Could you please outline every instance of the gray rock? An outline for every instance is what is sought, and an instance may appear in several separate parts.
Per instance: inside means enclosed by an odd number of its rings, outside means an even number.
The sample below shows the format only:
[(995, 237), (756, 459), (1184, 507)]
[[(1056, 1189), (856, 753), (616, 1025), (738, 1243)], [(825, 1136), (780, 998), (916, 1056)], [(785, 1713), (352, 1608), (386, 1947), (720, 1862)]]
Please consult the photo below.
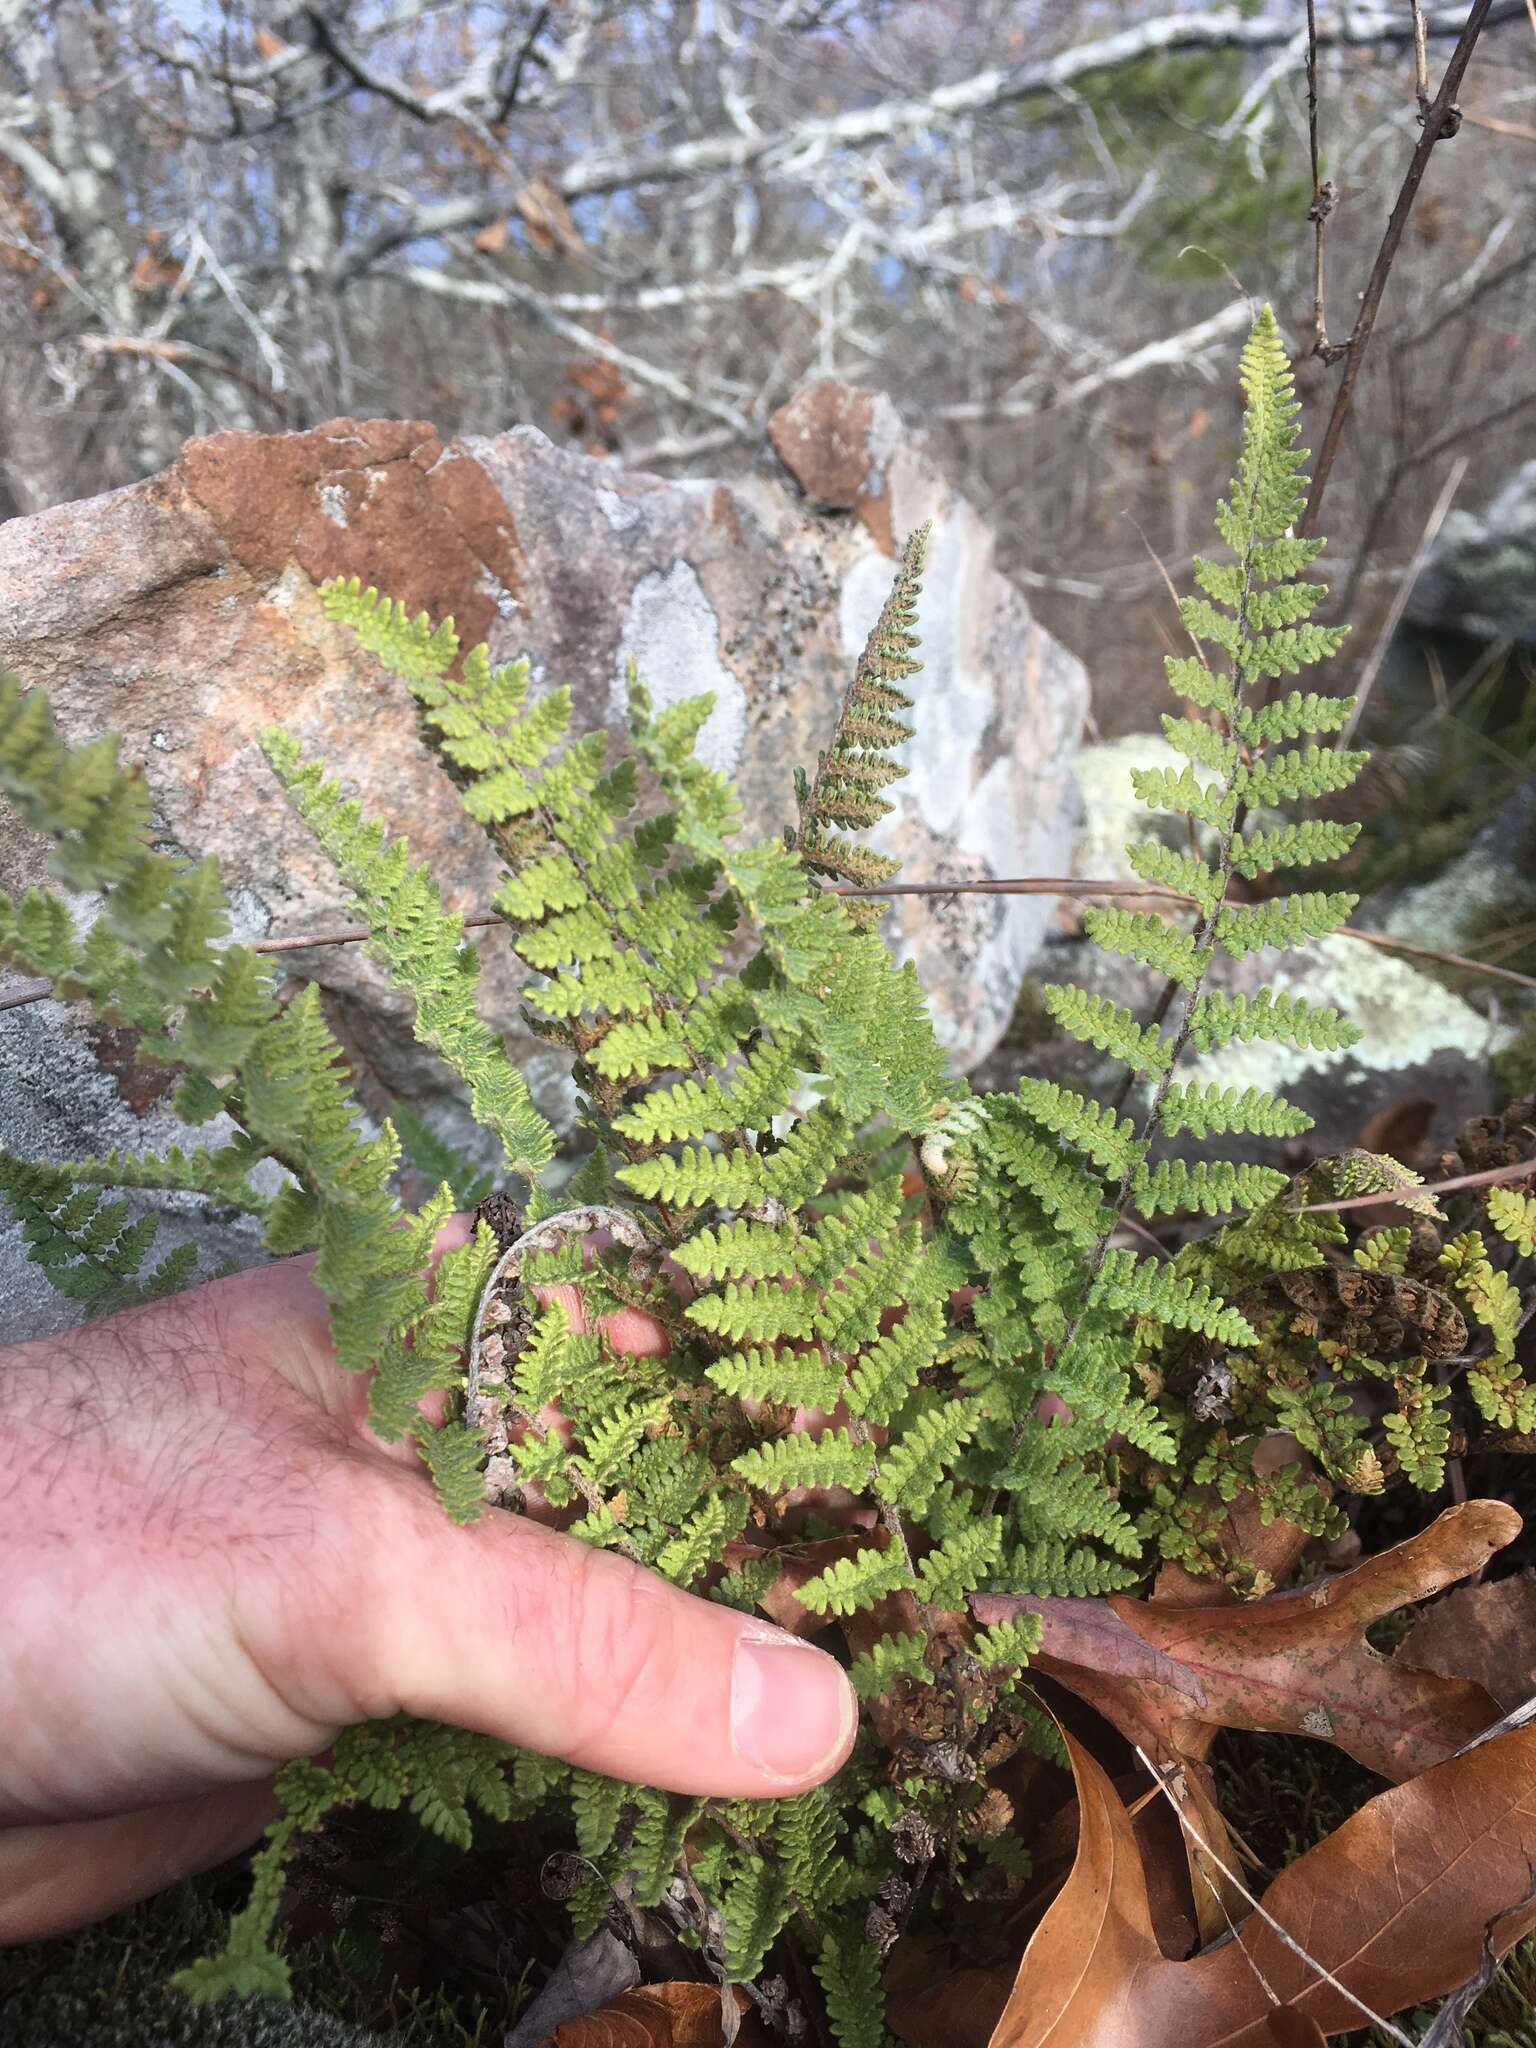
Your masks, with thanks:
[(1402, 892), (1380, 922), (1389, 934), (1444, 950), (1476, 954), (1479, 942), (1492, 930), (1515, 926), (1536, 918), (1536, 780), (1527, 780), (1506, 800), (1463, 853), (1432, 881)]
[[(1356, 1048), (1328, 1053), (1262, 1042), (1224, 1047), (1219, 1053), (1186, 1061), (1183, 1079), (1242, 1088), (1254, 1086), (1283, 1092), (1313, 1117), (1315, 1126), (1304, 1143), (1314, 1156), (1356, 1142), (1371, 1115), (1411, 1096), (1434, 1102), (1430, 1142), (1448, 1145), (1464, 1120), (1494, 1106), (1490, 1059), (1515, 1036), (1507, 1022), (1492, 1020), (1403, 957), (1338, 934), (1293, 952), (1265, 951), (1237, 961), (1219, 957), (1207, 986), (1250, 996), (1265, 986), (1341, 1010), (1365, 1033)], [(1077, 767), (1088, 810), (1079, 834), (1074, 873), (1119, 880), (1133, 879), (1122, 849), (1127, 840), (1155, 835), (1168, 822), (1136, 803), (1129, 770), (1174, 765), (1180, 760), (1160, 737), (1139, 734), (1083, 750)], [(1081, 935), (1075, 918), (1065, 918), (1030, 970), (1032, 980), (1075, 984), (1130, 1008), (1145, 1019), (1161, 982), (1134, 962), (1102, 951)], [(1063, 1080), (1105, 1100), (1117, 1087), (1125, 1069), (1074, 1041), (1043, 1035), (1038, 1043), (1000, 1049), (974, 1078), (988, 1087), (1011, 1086), (1021, 1070)], [(1218, 1148), (1224, 1156), (1276, 1159), (1280, 1146), (1266, 1139), (1223, 1139)], [(1425, 934), (1413, 903), (1403, 905), (1400, 935), (1436, 945), (1450, 942)]]
[[(193, 1132), (155, 1092), (161, 1076), (126, 1058), (123, 1035), (94, 1031), (87, 1016), (52, 1000), (0, 1013), (0, 1146), (20, 1157), (61, 1162), (118, 1149), (162, 1154), (175, 1144), (185, 1149), (227, 1141), (235, 1128), (222, 1118)], [(154, 1248), (158, 1257), (190, 1239), (198, 1244), (203, 1271), (253, 1264), (264, 1256), (255, 1220), (227, 1209), (213, 1211), (195, 1194), (169, 1192), (128, 1196), (132, 1216), (152, 1211), (162, 1219)], [(74, 1325), (81, 1308), (54, 1290), (42, 1270), (27, 1259), (21, 1230), (0, 1207), (0, 1344), (50, 1334)]]
[(545, 1983), (503, 2038), (503, 2048), (538, 2048), (567, 2020), (592, 2014), (638, 1983), (640, 1970), (634, 1954), (605, 1926), (583, 1940), (570, 1942)]
[[(1087, 698), (1082, 666), (1044, 633), (995, 564), (993, 537), (883, 397), (822, 383), (783, 409), (772, 435), (791, 477), (771, 462), (738, 484), (665, 481), (557, 448), (532, 428), (444, 443), (423, 423), (339, 420), (298, 435), (223, 434), (187, 443), (173, 468), (145, 483), (0, 527), (0, 661), (49, 691), (67, 738), (116, 729), (151, 784), (164, 846), (218, 856), (246, 938), (316, 931), (347, 920), (343, 890), (288, 808), (256, 745), (266, 723), (286, 724), (374, 815), (405, 830), (455, 908), (488, 904), (497, 864), (420, 735), (409, 695), (324, 617), (315, 588), (326, 576), (355, 574), (435, 617), (452, 614), (466, 646), (485, 638), (496, 660), (528, 654), (538, 683), (571, 685), (578, 723), (617, 725), (629, 652), (663, 703), (706, 688), (717, 694), (705, 752), (739, 778), (752, 830), (776, 832), (792, 815), (790, 769), (825, 745), (858, 648), (888, 589), (899, 541), (925, 518), (936, 523), (922, 608), (926, 669), (917, 679), (919, 737), (883, 836), (915, 879), (966, 880), (1055, 869), (1068, 853), (1074, 804), (1070, 770)], [(17, 1011), (0, 1045), (0, 1144), (32, 1157), (171, 1141), (164, 1105), (134, 1106), (70, 1013)], [(958, 1064), (968, 1068), (998, 1041), (1050, 913), (1042, 900), (964, 897), (899, 906), (893, 936), (917, 966)], [(473, 1138), (448, 1074), (411, 1041), (403, 1003), (356, 946), (291, 955), (292, 971), (319, 980), (371, 1113), (403, 1100), (455, 1143)], [(495, 931), (482, 936), (483, 1002), (554, 1116), (571, 1108), (565, 1066), (517, 1022), (519, 975)], [(0, 1328), (14, 1335), (39, 1312), (10, 1240), (0, 1245)], [(41, 873), (44, 850), (0, 816), (0, 886), (16, 890)], [(239, 1227), (216, 1224), (208, 1256), (248, 1255)]]
[(1481, 513), (1455, 510), (1447, 518), (1409, 600), (1406, 616), (1411, 624), (1434, 629), (1449, 629), (1482, 638), (1536, 643), (1536, 460), (1520, 466)]

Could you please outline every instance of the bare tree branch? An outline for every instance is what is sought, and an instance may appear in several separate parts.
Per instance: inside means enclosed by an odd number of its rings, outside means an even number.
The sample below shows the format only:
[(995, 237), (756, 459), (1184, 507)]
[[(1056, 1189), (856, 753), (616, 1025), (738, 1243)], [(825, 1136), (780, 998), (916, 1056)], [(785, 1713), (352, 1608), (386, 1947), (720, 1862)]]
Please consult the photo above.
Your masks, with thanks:
[(531, 314), (538, 322), (585, 352), (609, 362), (637, 382), (655, 389), (685, 406), (719, 420), (736, 435), (748, 438), (758, 430), (739, 409), (692, 388), (679, 376), (616, 345), (605, 336), (561, 314), (538, 290), (509, 277), (488, 288), (497, 295), (488, 302), (473, 289), (475, 282), (418, 267), (408, 273), (408, 281), (420, 289), (450, 298), (481, 298), (481, 302), (512, 305)]
[[(1494, 14), (1493, 0), (1473, 0), (1435, 97), (1423, 117), (1422, 131), (1394, 205), (1361, 302), (1360, 311), (1348, 341), (1345, 366), (1317, 459), (1308, 500), (1297, 530), (1302, 537), (1314, 534), (1324, 497), (1392, 265), (1435, 145), (1456, 134), (1461, 119), (1454, 102), (1479, 37)], [(1432, 32), (1432, 23), (1424, 22), (1425, 33)]]
[(1111, 384), (1125, 381), (1158, 367), (1186, 364), (1245, 330), (1253, 319), (1253, 307), (1248, 300), (1237, 300), (1213, 315), (1178, 333), (1147, 344), (1128, 355), (1075, 381), (1049, 399), (1024, 398), (994, 402), (958, 403), (933, 407), (933, 417), (947, 421), (987, 421), (1025, 418), (1079, 404)]
[[(800, 169), (829, 152), (948, 124), (965, 115), (1056, 97), (1079, 80), (1142, 61), (1150, 56), (1262, 50), (1291, 43), (1295, 29), (1284, 21), (1225, 13), (1175, 13), (1034, 62), (985, 70), (919, 98), (891, 100), (796, 124), (775, 133), (731, 131), (645, 152), (594, 152), (570, 164), (550, 182), (566, 201), (760, 165), (796, 163)], [(516, 190), (503, 186), (414, 209), (402, 220), (346, 245), (337, 255), (333, 280), (344, 284), (405, 243), (485, 225), (512, 212)], [(1414, 26), (1398, 9), (1349, 8), (1340, 21), (1319, 30), (1319, 43), (1361, 46), (1410, 41)], [(1457, 35), (1463, 23), (1456, 8), (1439, 8), (1426, 19), (1427, 35)], [(1487, 0), (1482, 12), (1498, 22), (1523, 12), (1524, 0)]]

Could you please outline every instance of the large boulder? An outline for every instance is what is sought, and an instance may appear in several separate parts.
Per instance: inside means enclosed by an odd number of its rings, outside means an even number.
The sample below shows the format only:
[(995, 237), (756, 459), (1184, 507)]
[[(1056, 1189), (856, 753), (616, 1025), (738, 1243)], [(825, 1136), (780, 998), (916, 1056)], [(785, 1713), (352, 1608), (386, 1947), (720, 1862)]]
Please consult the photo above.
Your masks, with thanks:
[[(425, 423), (340, 420), (290, 436), (222, 434), (186, 443), (174, 467), (143, 484), (0, 526), (0, 661), (49, 691), (68, 738), (116, 730), (152, 785), (163, 845), (220, 858), (241, 939), (318, 932), (346, 919), (336, 877), (292, 815), (256, 744), (268, 722), (286, 724), (376, 816), (405, 830), (455, 908), (487, 905), (497, 866), (420, 734), (409, 694), (324, 617), (315, 586), (352, 573), (436, 617), (452, 613), (466, 646), (485, 638), (495, 659), (530, 656), (537, 681), (571, 685), (580, 722), (619, 725), (629, 655), (662, 705), (707, 688), (717, 697), (703, 751), (739, 779), (753, 829), (776, 832), (791, 815), (790, 769), (826, 743), (851, 664), (887, 593), (901, 541), (922, 520), (935, 522), (921, 615), (926, 668), (915, 680), (919, 737), (882, 836), (914, 879), (954, 882), (1059, 870), (1071, 842), (1071, 764), (1087, 700), (1083, 668), (1034, 622), (1024, 597), (995, 568), (993, 536), (882, 397), (822, 382), (783, 408), (755, 473), (734, 483), (663, 480), (560, 449), (531, 427), (446, 444)], [(36, 1157), (173, 1141), (178, 1133), (153, 1073), (53, 1002), (0, 1012), (0, 1145)], [(963, 897), (900, 904), (892, 931), (921, 974), (957, 1063), (969, 1068), (998, 1041), (1049, 911), (1042, 899)], [(332, 946), (287, 956), (292, 970), (321, 982), (371, 1112), (403, 1101), (451, 1138), (467, 1128), (445, 1071), (412, 1044), (403, 1005), (357, 947)], [(498, 933), (481, 936), (485, 1004), (553, 1114), (570, 1104), (563, 1062), (523, 1033), (517, 1015), (519, 976)], [(22, 886), (42, 870), (42, 849), (0, 817), (0, 887)], [(0, 1258), (0, 1335), (33, 1321), (14, 1237)], [(217, 1255), (252, 1256), (237, 1226), (214, 1225)]]
[(1515, 471), (1482, 512), (1455, 510), (1448, 516), (1412, 592), (1406, 617), (1416, 627), (1457, 632), (1476, 638), (1536, 643), (1536, 461), (1528, 461)]
[[(1180, 1069), (1186, 1081), (1283, 1091), (1315, 1120), (1303, 1145), (1288, 1149), (1269, 1139), (1223, 1138), (1212, 1149), (1222, 1156), (1302, 1160), (1358, 1143), (1371, 1118), (1402, 1105), (1421, 1104), (1431, 1146), (1449, 1146), (1465, 1119), (1493, 1109), (1497, 1094), (1491, 1062), (1515, 1036), (1508, 1022), (1481, 1013), (1410, 959), (1338, 933), (1295, 951), (1264, 950), (1237, 961), (1218, 954), (1207, 986), (1252, 998), (1262, 987), (1340, 1009), (1364, 1034), (1353, 1049), (1328, 1052), (1261, 1041), (1229, 1045)], [(1127, 842), (1159, 838), (1176, 849), (1188, 846), (1186, 820), (1141, 805), (1131, 785), (1132, 769), (1179, 771), (1185, 762), (1159, 735), (1139, 734), (1089, 747), (1078, 756), (1078, 775), (1085, 806), (1071, 870), (1081, 878), (1135, 880), (1124, 850)], [(1126, 1070), (1116, 1062), (1054, 1031), (1032, 989), (1027, 989), (1014, 1030), (975, 1077), (979, 1085), (1011, 1088), (1021, 1071), (1057, 1079), (1106, 1100), (1116, 1092)], [(1083, 929), (1079, 907), (1063, 901), (1034, 971), (1039, 982), (1072, 984), (1129, 1008), (1144, 1020), (1163, 983), (1141, 965), (1093, 945)], [(1443, 947), (1465, 941), (1465, 927), (1432, 922), (1418, 907), (1436, 887), (1412, 893), (1388, 934)], [(1481, 841), (1451, 875), (1463, 875), (1453, 900), (1481, 905), (1492, 846)], [(1502, 884), (1507, 902), (1513, 893), (1507, 873)]]

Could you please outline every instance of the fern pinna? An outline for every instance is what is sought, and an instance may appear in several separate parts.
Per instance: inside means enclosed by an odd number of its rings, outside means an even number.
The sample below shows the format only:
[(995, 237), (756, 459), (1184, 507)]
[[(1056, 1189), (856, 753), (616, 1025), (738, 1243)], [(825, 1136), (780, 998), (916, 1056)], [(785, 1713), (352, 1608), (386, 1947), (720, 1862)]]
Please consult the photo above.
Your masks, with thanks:
[[(59, 879), (103, 900), (88, 930), (50, 890), (0, 904), (0, 956), (141, 1032), (146, 1054), (181, 1067), (178, 1112), (209, 1135), (193, 1154), (0, 1165), (0, 1187), (43, 1265), (95, 1307), (194, 1278), (186, 1253), (152, 1264), (153, 1228), (103, 1189), (196, 1189), (259, 1218), (272, 1253), (316, 1249), (340, 1360), (369, 1376), (373, 1427), (415, 1442), (453, 1516), (517, 1508), (529, 1488), (578, 1514), (572, 1533), (745, 1610), (767, 1597), (787, 1540), (813, 1546), (792, 1593), (810, 1627), (844, 1643), (867, 1717), (856, 1753), (832, 1787), (787, 1802), (686, 1802), (413, 1722), (354, 1732), (326, 1770), (298, 1765), (228, 1949), (185, 1980), (199, 1997), (286, 1981), (269, 1947), (287, 1846), (338, 1801), (414, 1802), (429, 1826), (462, 1840), (471, 1801), (495, 1817), (564, 1811), (580, 1859), (570, 1905), (577, 1930), (666, 1897), (686, 1855), (686, 1895), (709, 1907), (687, 1930), (720, 1980), (751, 1983), (781, 1938), (809, 1952), (843, 2048), (879, 2048), (881, 1955), (917, 1911), (1017, 1890), (1029, 1866), (991, 1772), (1019, 1748), (1059, 1743), (1024, 1684), (1038, 1619), (977, 1632), (965, 1617), (975, 1591), (1088, 1594), (1133, 1584), (1157, 1550), (1221, 1570), (1220, 1504), (1245, 1484), (1271, 1508), (1320, 1528), (1330, 1509), (1297, 1471), (1254, 1475), (1252, 1445), (1282, 1421), (1339, 1483), (1375, 1484), (1386, 1464), (1430, 1484), (1446, 1442), (1444, 1404), (1422, 1356), (1367, 1359), (1391, 1406), (1377, 1443), (1272, 1299), (1276, 1278), (1322, 1267), (1346, 1239), (1337, 1217), (1306, 1211), (1277, 1169), (1166, 1149), (1222, 1132), (1296, 1133), (1307, 1120), (1276, 1096), (1191, 1081), (1185, 1057), (1249, 1039), (1336, 1048), (1353, 1037), (1338, 1014), (1287, 996), (1231, 997), (1208, 983), (1214, 961), (1333, 930), (1352, 899), (1315, 890), (1237, 900), (1233, 888), (1346, 851), (1354, 827), (1285, 820), (1282, 806), (1346, 786), (1362, 757), (1317, 744), (1347, 718), (1344, 701), (1266, 686), (1335, 651), (1341, 633), (1309, 622), (1322, 591), (1302, 578), (1322, 544), (1291, 537), (1303, 496), (1290, 377), (1272, 316), (1263, 313), (1244, 352), (1242, 456), (1183, 620), (1198, 650), (1167, 665), (1184, 713), (1165, 722), (1186, 769), (1139, 777), (1142, 799), (1189, 821), (1192, 850), (1135, 847), (1136, 871), (1187, 912), (1091, 911), (1092, 936), (1172, 982), (1178, 1000), (1154, 1021), (1072, 987), (1044, 992), (1061, 1027), (1124, 1063), (1140, 1088), (1129, 1115), (1033, 1077), (1008, 1094), (976, 1096), (949, 1074), (912, 969), (892, 959), (873, 897), (896, 864), (858, 837), (885, 813), (911, 711), (924, 533), (914, 536), (791, 832), (743, 846), (733, 789), (693, 755), (708, 698), (657, 711), (631, 675), (628, 749), (572, 727), (567, 692), (532, 693), (526, 663), (502, 665), (351, 582), (327, 587), (324, 604), (416, 698), (424, 726), (505, 866), (494, 904), (527, 971), (526, 1021), (571, 1060), (587, 1154), (571, 1175), (523, 1077), (476, 1010), (476, 956), (429, 874), (276, 729), (263, 740), (269, 764), (346, 882), (376, 958), (412, 1001), (416, 1034), (456, 1072), (475, 1116), (499, 1144), (510, 1189), (424, 1288), (425, 1263), (462, 1172), (412, 1214), (401, 1205), (394, 1126), (366, 1135), (313, 987), (282, 1004), (269, 962), (231, 943), (218, 875), (150, 850), (148, 793), (108, 740), (66, 750), (40, 694), (0, 685), (0, 784), (56, 843)], [(1514, 1365), (1499, 1271), (1470, 1233), (1443, 1248), (1443, 1282), (1494, 1335), (1474, 1398), (1526, 1428), (1535, 1398)], [(618, 1304), (647, 1309), (669, 1333), (664, 1354), (618, 1358), (595, 1331)], [(1120, 1242), (1124, 1215), (1218, 1219), (1164, 1260)], [(1302, 1194), (1380, 1186), (1388, 1165), (1361, 1154), (1314, 1169)], [(559, 1280), (583, 1290), (582, 1324), (533, 1292)], [(435, 1387), (454, 1396), (445, 1425), (426, 1427), (418, 1404)], [(1531, 1216), (1508, 1202), (1489, 1221), (1518, 1244)], [(1398, 1254), (1391, 1242), (1361, 1252), (1380, 1271)], [(570, 1430), (539, 1426), (556, 1403)]]

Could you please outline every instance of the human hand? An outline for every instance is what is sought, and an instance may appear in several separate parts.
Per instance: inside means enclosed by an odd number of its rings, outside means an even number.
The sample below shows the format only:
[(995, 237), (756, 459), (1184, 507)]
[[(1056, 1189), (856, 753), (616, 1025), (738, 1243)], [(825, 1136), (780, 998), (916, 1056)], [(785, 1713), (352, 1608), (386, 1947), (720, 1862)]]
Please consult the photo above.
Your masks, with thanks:
[[(765, 1797), (801, 1791), (829, 1776), (851, 1748), (857, 1707), (835, 1660), (756, 1619), (681, 1592), (639, 1567), (524, 1519), (496, 1512), (466, 1529), (448, 1523), (412, 1446), (382, 1444), (366, 1427), (366, 1383), (334, 1362), (323, 1300), (301, 1259), (282, 1262), (0, 1356), (0, 1941), (28, 1939), (77, 1926), (221, 1860), (255, 1838), (273, 1815), (273, 1767), (323, 1750), (343, 1726), (404, 1711), (475, 1729), (613, 1776), (693, 1794)], [(627, 1310), (608, 1326), (614, 1348), (634, 1355), (665, 1341), (654, 1323)]]

